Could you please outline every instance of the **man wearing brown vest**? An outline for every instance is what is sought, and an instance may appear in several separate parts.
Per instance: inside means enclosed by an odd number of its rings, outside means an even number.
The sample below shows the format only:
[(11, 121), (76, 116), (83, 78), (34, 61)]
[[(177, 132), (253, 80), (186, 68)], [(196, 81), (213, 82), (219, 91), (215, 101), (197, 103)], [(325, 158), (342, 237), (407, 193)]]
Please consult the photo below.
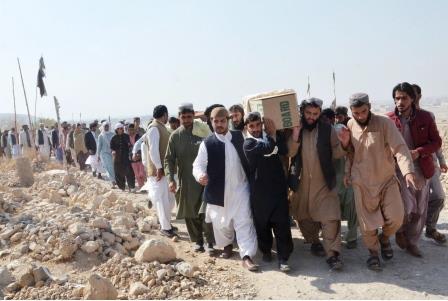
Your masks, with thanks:
[(161, 234), (170, 238), (177, 235), (174, 231), (170, 222), (171, 216), (171, 212), (174, 207), (175, 200), (173, 195), (169, 190), (168, 182), (165, 176), (163, 165), (168, 144), (170, 133), (165, 125), (168, 120), (168, 111), (165, 105), (159, 105), (154, 108), (153, 114), (154, 120), (149, 126), (145, 135), (135, 143), (133, 150), (134, 160), (137, 153), (141, 148), (141, 144), (144, 143), (148, 146), (148, 152), (146, 168), (148, 179), (147, 185), (149, 198), (153, 203), (155, 207), (161, 227)]

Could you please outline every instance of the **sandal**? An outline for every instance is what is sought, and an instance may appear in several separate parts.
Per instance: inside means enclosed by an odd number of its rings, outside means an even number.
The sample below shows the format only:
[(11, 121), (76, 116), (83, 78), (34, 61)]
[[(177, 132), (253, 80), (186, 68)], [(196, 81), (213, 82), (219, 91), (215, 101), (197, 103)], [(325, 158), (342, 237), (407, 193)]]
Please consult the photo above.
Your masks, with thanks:
[(392, 259), (394, 255), (393, 250), (391, 244), (389, 240), (385, 243), (382, 242), (383, 235), (382, 234), (378, 237), (381, 248), (381, 255), (384, 260), (388, 260)]
[(381, 271), (382, 269), (379, 257), (371, 255), (368, 259), (367, 262), (367, 266), (370, 270), (377, 271)]
[(439, 232), (435, 229), (430, 230), (432, 231), (427, 231), (425, 235), (427, 237), (432, 239), (437, 243), (442, 244), (446, 243), (446, 236), (443, 234)]

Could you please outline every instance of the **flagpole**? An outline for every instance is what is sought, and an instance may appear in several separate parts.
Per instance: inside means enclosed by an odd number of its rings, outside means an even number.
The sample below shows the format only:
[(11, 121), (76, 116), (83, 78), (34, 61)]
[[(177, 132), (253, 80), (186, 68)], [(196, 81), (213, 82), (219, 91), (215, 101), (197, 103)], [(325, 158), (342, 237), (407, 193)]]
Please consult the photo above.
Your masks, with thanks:
[[(33, 135), (34, 136), (34, 127), (33, 129), (31, 119), (30, 112), (27, 97), (24, 84), (22, 72), (20, 62), (18, 57), (17, 59), (18, 65), (21, 77), (21, 79), (23, 90), (24, 95), (27, 109), (28, 117), (31, 129), (32, 129)], [(34, 137), (32, 138), (34, 139)]]
[(17, 122), (16, 105), (15, 92), (14, 83), (14, 79), (12, 76), (12, 91), (13, 95), (14, 111), (14, 121), (15, 131), (14, 136), (15, 134), (16, 138), (17, 139), (17, 130), (18, 132), (17, 126)]
[[(20, 61), (18, 57), (17, 59), (17, 64), (19, 65), (20, 77), (22, 81), (23, 94), (25, 97), (26, 109), (28, 113), (28, 120), (30, 124), (31, 132), (31, 136), (32, 144), (34, 144), (34, 127), (31, 122), (30, 107), (29, 109), (28, 103), (28, 99), (26, 96), (25, 85), (23, 82), (22, 68), (20, 66)], [(34, 155), (37, 155), (36, 152), (33, 152)], [(34, 147), (33, 148), (34, 150)]]
[(35, 96), (35, 100), (34, 115), (34, 123), (36, 127), (37, 125), (37, 93), (38, 93), (37, 91), (38, 87), (36, 86)]
[(334, 99), (332, 103), (332, 109), (335, 110), (336, 106), (336, 95), (335, 80), (335, 73), (333, 69), (333, 85)]
[(310, 96), (310, 79), (308, 75), (308, 80), (307, 95), (308, 99)]

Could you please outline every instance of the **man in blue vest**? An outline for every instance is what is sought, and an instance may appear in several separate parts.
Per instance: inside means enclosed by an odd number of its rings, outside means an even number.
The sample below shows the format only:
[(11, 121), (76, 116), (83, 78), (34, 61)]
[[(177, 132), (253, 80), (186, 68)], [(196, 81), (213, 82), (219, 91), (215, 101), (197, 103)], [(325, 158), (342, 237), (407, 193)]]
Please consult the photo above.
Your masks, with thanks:
[(249, 185), (248, 181), (249, 167), (248, 162), (243, 150), (244, 138), (240, 131), (229, 131), (229, 113), (224, 107), (217, 107), (211, 111), (210, 119), (214, 132), (200, 144), (198, 154), (193, 164), (193, 174), (195, 178), (201, 185), (205, 186), (203, 198), (207, 205), (206, 210), (206, 222), (212, 222), (217, 247), (224, 248), (222, 258), (228, 258), (232, 256), (233, 242), (235, 233), (244, 267), (252, 272), (259, 269), (252, 259), (257, 250), (257, 239), (251, 212), (249, 196)]

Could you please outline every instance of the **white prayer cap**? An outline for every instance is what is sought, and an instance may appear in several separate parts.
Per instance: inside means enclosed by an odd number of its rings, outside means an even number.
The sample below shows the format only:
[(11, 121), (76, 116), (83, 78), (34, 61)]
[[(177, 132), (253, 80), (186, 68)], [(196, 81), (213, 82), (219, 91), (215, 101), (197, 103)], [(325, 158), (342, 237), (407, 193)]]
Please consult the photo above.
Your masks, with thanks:
[(194, 112), (193, 104), (191, 103), (185, 102), (181, 104), (180, 104), (178, 108), (179, 113), (180, 112), (185, 111), (189, 111)]
[(121, 128), (124, 128), (124, 125), (123, 124), (119, 122), (120, 123), (115, 124), (115, 125), (114, 129), (117, 130)]

